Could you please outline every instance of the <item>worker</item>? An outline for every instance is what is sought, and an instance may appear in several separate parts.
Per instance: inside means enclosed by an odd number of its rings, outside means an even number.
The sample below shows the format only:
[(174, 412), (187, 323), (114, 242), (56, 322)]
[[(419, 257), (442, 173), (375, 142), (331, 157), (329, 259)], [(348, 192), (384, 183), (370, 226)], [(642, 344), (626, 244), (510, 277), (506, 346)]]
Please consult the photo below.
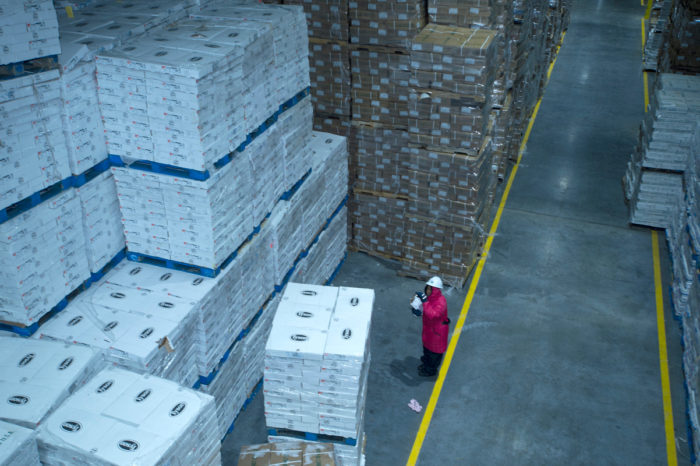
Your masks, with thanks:
[(439, 277), (435, 276), (427, 280), (424, 292), (415, 293), (421, 302), (422, 312), (422, 321), (423, 325), (422, 332), (423, 354), (421, 358), (422, 363), (418, 368), (419, 376), (428, 377), (436, 375), (444, 354), (447, 348), (450, 321), (448, 317), (446, 300), (442, 293), (443, 283)]

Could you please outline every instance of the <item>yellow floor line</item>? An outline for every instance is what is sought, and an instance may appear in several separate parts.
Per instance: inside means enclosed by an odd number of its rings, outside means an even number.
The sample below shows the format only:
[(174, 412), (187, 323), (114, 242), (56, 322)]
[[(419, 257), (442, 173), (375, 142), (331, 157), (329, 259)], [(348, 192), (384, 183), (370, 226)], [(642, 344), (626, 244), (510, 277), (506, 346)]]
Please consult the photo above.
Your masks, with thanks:
[(647, 20), (650, 18), (651, 8), (652, 10), (652, 5), (654, 0), (648, 0), (647, 2), (647, 6), (644, 18)]
[[(667, 343), (664, 314), (663, 291), (661, 276), (658, 233), (653, 229), (651, 232), (656, 312), (660, 370), (664, 419), (664, 425), (667, 460), (668, 466), (677, 466), (677, 456), (675, 440), (675, 435), (669, 377)], [(643, 75), (644, 107), (644, 113), (648, 112), (649, 102), (648, 75), (644, 70)], [(645, 17), (649, 17), (652, 0), (648, 0), (648, 5)], [(644, 48), (645, 38), (643, 33), (641, 40)], [(645, 19), (641, 18), (643, 32)]]
[(646, 38), (645, 20), (643, 17), (641, 20), (641, 26), (642, 46), (642, 52), (644, 51)]
[(662, 391), (665, 436), (666, 444), (667, 462), (669, 466), (677, 466), (677, 458), (672, 405), (670, 389), (670, 384), (664, 314), (663, 293), (661, 277), (659, 250), (659, 241), (657, 231), (651, 231), (654, 277), (656, 309), (659, 355)]
[(647, 73), (645, 70), (643, 73), (643, 77), (644, 99), (644, 109), (645, 113), (648, 111), (649, 103), (648, 78)]
[[(416, 464), (446, 377), (448, 372), (468, 313), (482, 274), (496, 232), (502, 216), (505, 205), (521, 160), (524, 150), (541, 103), (541, 96), (534, 109), (520, 147), (517, 160), (510, 174), (492, 224), (480, 258), (478, 262), (457, 322), (436, 381), (432, 391), (430, 399), (426, 408), (408, 460), (406, 465), (411, 466)], [(552, 62), (548, 70), (547, 77), (548, 81), (565, 35), (563, 33)]]

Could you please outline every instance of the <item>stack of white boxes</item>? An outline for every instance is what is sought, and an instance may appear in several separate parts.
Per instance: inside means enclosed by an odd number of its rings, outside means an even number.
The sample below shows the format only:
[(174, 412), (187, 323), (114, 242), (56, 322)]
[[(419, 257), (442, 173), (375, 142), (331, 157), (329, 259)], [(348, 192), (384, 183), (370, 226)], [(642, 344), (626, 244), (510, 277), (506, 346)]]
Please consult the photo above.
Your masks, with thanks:
[(214, 279), (210, 279), (209, 290), (198, 303), (199, 315), (198, 343), (199, 347), (198, 366), (200, 375), (206, 376), (214, 370), (226, 351), (259, 310), (272, 291), (271, 280), (272, 265), (270, 249), (264, 231), (257, 235), (240, 250), (238, 256)]
[(148, 373), (175, 381), (190, 387), (198, 380), (196, 335), (198, 316), (195, 309), (196, 303), (184, 298), (112, 281), (113, 270), (99, 282), (73, 300), (66, 309), (43, 325), (34, 337), (50, 339), (87, 345), (104, 350), (107, 360), (126, 368)]
[(107, 158), (108, 154), (105, 142), (104, 131), (98, 105), (94, 61), (80, 62), (73, 68), (69, 70), (63, 69), (61, 79), (63, 94), (63, 110), (64, 128), (71, 170), (73, 174), (80, 174)]
[(105, 171), (82, 186), (76, 189), (82, 207), (82, 221), (87, 249), (87, 255), (91, 272), (96, 273), (103, 267), (125, 247), (125, 242), (115, 183), (111, 171)]
[(310, 98), (305, 98), (295, 106), (287, 110), (280, 115), (276, 124), (279, 128), (281, 133), (285, 152), (285, 186), (290, 186), (297, 182), (308, 170), (311, 165), (311, 153), (306, 149), (311, 140), (313, 125), (313, 108)]
[(86, 252), (86, 243), (82, 226), (80, 204), (74, 190), (68, 190), (11, 219), (0, 225), (0, 274), (3, 278), (0, 288), (0, 320), (26, 325), (33, 324), (88, 278), (90, 274)]
[(0, 421), (0, 465), (13, 466), (38, 466), (42, 463), (40, 463), (36, 440), (36, 434), (32, 430), (12, 424), (6, 422)]
[(630, 202), (630, 223), (665, 228), (671, 224), (674, 210), (683, 199), (683, 178), (682, 173), (686, 168), (696, 117), (700, 108), (700, 79), (696, 76), (688, 76), (664, 73), (659, 75), (658, 86), (654, 94), (645, 120), (642, 124), (639, 143), (629, 162), (625, 180), (626, 196)]
[(247, 395), (245, 389), (244, 378), (248, 376), (244, 371), (244, 350), (243, 345), (239, 342), (234, 347), (225, 361), (221, 365), (219, 371), (213, 381), (209, 384), (204, 384), (200, 386), (199, 390), (214, 397), (216, 404), (216, 413), (218, 433), (219, 439), (223, 438), (229, 428), (243, 405)]
[(203, 171), (222, 156), (234, 150), (246, 137), (242, 126), (243, 109), (233, 104), (241, 101), (242, 49), (229, 37), (237, 33), (233, 28), (214, 28), (206, 33), (196, 32), (208, 26), (201, 21), (183, 20), (175, 26), (124, 44), (97, 57), (98, 91), (110, 153), (129, 158), (147, 160)]
[(50, 464), (138, 464), (143, 465), (178, 464), (221, 465), (220, 446), (212, 397), (181, 387), (170, 381), (147, 375), (142, 375), (116, 368), (108, 368), (96, 375), (87, 385), (67, 399), (45, 422), (38, 432), (39, 449), (42, 462)]
[(70, 176), (69, 160), (65, 138), (63, 133), (61, 87), (58, 70), (52, 70), (0, 82), (0, 132), (3, 142), (3, 156), (0, 162), (0, 208), (4, 208), (21, 200)]
[[(243, 153), (237, 154), (231, 162), (215, 172), (205, 182), (119, 167), (112, 167), (116, 182), (127, 246), (130, 251), (209, 268), (217, 268), (235, 251), (269, 213), (283, 192), (292, 186), (283, 182), (286, 153), (280, 143), (280, 129), (274, 126), (258, 137)], [(290, 154), (289, 160), (294, 160), (298, 154)]]
[(0, 64), (15, 63), (58, 54), (60, 53), (59, 33), (56, 14), (52, 0), (0, 0), (0, 36), (3, 45), (0, 49)]
[(100, 353), (90, 348), (56, 342), (0, 337), (0, 352), (3, 356), (3, 360), (0, 364), (0, 397), (3, 401), (3, 407), (0, 411), (0, 419), (32, 429), (36, 428), (67, 397), (78, 389), (103, 367), (104, 361)]
[[(259, 74), (267, 78), (293, 54), (298, 62), (307, 60), (304, 51), (291, 49), (292, 39), (277, 51), (272, 48), (272, 25), (295, 21), (301, 10), (258, 4), (251, 9), (261, 18), (268, 13), (270, 18), (263, 21), (247, 17), (184, 20), (139, 40), (137, 46), (128, 42), (97, 58), (100, 104), (106, 127), (109, 151), (126, 159), (143, 159), (200, 171), (205, 170), (212, 176), (202, 181), (113, 167), (118, 189), (127, 247), (130, 251), (214, 269), (224, 262), (272, 209), (281, 194), (301, 178), (309, 167), (298, 149), (308, 137), (311, 128), (310, 107), (304, 102), (284, 111), (280, 122), (259, 135), (240, 153), (234, 153), (232, 162), (217, 169), (213, 163), (237, 148), (247, 135), (245, 126), (254, 120), (257, 125), (279, 110), (279, 102), (294, 96), (283, 88), (265, 92), (245, 110), (244, 97), (255, 94), (245, 85), (264, 87), (265, 79), (248, 80), (248, 76)], [(308, 85), (308, 75), (298, 80), (296, 93)], [(261, 50), (249, 56), (247, 47), (262, 45)], [(241, 111), (258, 112), (246, 116)]]
[(347, 249), (347, 207), (343, 207), (333, 218), (325, 230), (321, 232), (317, 240), (310, 249), (307, 256), (299, 262), (292, 277), (292, 281), (321, 285), (326, 283), (344, 257)]
[(59, 24), (62, 52), (59, 58), (62, 70), (62, 80), (64, 96), (64, 114), (66, 135), (73, 174), (79, 174), (107, 158), (108, 153), (105, 141), (104, 128), (98, 106), (95, 57), (99, 53), (113, 48), (125, 40), (143, 35), (148, 30), (186, 16), (190, 2), (184, 1), (176, 2), (164, 0), (155, 0), (147, 4), (112, 2), (96, 2), (80, 11), (74, 11), (70, 17), (65, 10), (59, 10)]
[(264, 384), (266, 422), (269, 427), (290, 429), (296, 431), (318, 433), (320, 400), (319, 394), (322, 363), (329, 325), (337, 297), (337, 288), (289, 283), (278, 307), (265, 350), (265, 361)]
[[(130, 41), (98, 56), (97, 65), (100, 101), (110, 153), (124, 157), (146, 160), (203, 171), (211, 167), (214, 162), (237, 148), (251, 131), (277, 111), (280, 104), (308, 86), (308, 63), (305, 78), (296, 75), (296, 67), (287, 71), (287, 62), (294, 63), (306, 60), (305, 48), (293, 48), (302, 37), (303, 30), (289, 30), (289, 24), (294, 25), (301, 10), (265, 5), (257, 5), (239, 8), (253, 15), (207, 18), (183, 20), (135, 41)], [(265, 91), (265, 80), (285, 71), (295, 74), (276, 81), (285, 84)], [(260, 47), (259, 53), (246, 53), (252, 43)], [(256, 97), (248, 108), (241, 104), (251, 95)], [(275, 31), (275, 43), (271, 39), (273, 27), (282, 28)], [(286, 86), (296, 86), (292, 92)]]
[(280, 303), (266, 347), (264, 385), (266, 422), (269, 427), (356, 439), (356, 447), (344, 452), (351, 455), (347, 464), (360, 464), (364, 409), (370, 357), (369, 346), (369, 335), (374, 296), (373, 290), (326, 287), (289, 283)]
[[(302, 227), (303, 213), (299, 203), (288, 201), (280, 201), (275, 207), (265, 225), (272, 230), (271, 248), (275, 256), (274, 263), (274, 284), (281, 285), (302, 250), (311, 238), (305, 238)], [(316, 175), (312, 173), (309, 178), (311, 179)]]
[(349, 438), (357, 438), (364, 412), (370, 356), (369, 334), (374, 300), (374, 291), (370, 289), (362, 289), (342, 287), (339, 291), (333, 316), (330, 323), (324, 354), (319, 394), (320, 398), (320, 433)]
[(264, 364), (265, 346), (271, 330), (274, 317), (282, 297), (282, 294), (276, 294), (273, 298), (266, 303), (258, 320), (253, 328), (243, 341), (244, 351), (244, 373), (248, 375), (245, 385), (246, 394), (250, 394), (254, 387), (262, 378), (264, 374)]
[[(270, 110), (274, 111), (289, 98), (309, 86), (308, 41), (306, 19), (302, 8), (295, 6), (268, 5), (265, 9), (255, 4), (231, 5), (236, 1), (218, 0), (211, 2), (198, 13), (191, 16), (212, 21), (243, 21), (250, 27), (259, 28), (263, 25), (273, 31), (272, 40), (266, 58), (258, 56), (257, 60), (264, 60), (263, 88), (267, 91), (262, 100), (252, 95), (255, 106), (269, 113), (256, 117), (255, 113), (246, 112), (246, 119), (253, 122), (253, 128), (270, 116)], [(274, 50), (273, 56), (269, 57), (270, 50)]]
[(310, 145), (312, 161), (312, 172), (317, 175), (303, 184), (293, 201), (303, 205), (303, 226), (305, 230), (304, 237), (315, 238), (326, 221), (340, 204), (347, 194), (346, 189), (328, 189), (327, 186), (340, 186), (344, 188), (348, 182), (348, 154), (346, 137), (314, 131)]
[[(224, 273), (215, 279), (204, 277), (181, 271), (167, 269), (147, 264), (128, 262), (122, 262), (113, 269), (107, 276), (107, 282), (128, 288), (149, 290), (164, 296), (171, 296), (176, 299), (183, 299), (192, 303), (196, 314), (197, 325), (194, 333), (197, 373), (201, 375), (207, 375), (213, 369), (226, 348), (219, 340), (231, 339), (226, 333), (230, 328), (231, 322), (240, 320), (235, 314), (235, 307), (227, 307), (207, 304), (213, 300), (215, 294), (222, 290), (217, 285)], [(231, 290), (233, 297), (238, 296)], [(208, 366), (205, 361), (211, 361)]]

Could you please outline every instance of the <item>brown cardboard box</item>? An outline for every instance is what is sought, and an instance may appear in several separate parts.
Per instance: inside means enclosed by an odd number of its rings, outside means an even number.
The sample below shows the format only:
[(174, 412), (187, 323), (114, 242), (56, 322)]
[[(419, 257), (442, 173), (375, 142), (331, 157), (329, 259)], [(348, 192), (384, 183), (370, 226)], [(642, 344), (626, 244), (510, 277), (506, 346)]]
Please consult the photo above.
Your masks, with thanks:
[(341, 41), (347, 43), (349, 40), (349, 35), (348, 0), (284, 0), (283, 4), (299, 5), (303, 6), (307, 19), (308, 35), (315, 38)]
[(422, 0), (351, 0), (349, 4), (350, 28), (350, 43), (367, 45), (409, 47), (412, 40), (426, 23), (424, 5)]
[(238, 466), (335, 466), (336, 464), (333, 446), (331, 444), (313, 443), (300, 441), (298, 442), (289, 442), (269, 443), (243, 447), (239, 455)]

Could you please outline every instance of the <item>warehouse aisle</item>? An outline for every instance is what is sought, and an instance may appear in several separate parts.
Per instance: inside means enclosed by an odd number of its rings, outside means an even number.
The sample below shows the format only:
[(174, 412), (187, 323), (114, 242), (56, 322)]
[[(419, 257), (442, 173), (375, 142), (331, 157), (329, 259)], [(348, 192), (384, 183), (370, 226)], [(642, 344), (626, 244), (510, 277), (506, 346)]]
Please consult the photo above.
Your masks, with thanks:
[[(571, 24), (549, 84), (443, 388), (418, 460), (420, 465), (495, 464), (661, 464), (666, 462), (650, 235), (648, 230), (629, 228), (620, 182), (643, 115), (640, 57), (640, 19), (644, 9), (634, 2), (602, 0), (574, 2)], [(435, 381), (416, 376), (420, 353), (420, 321), (411, 315), (408, 304), (411, 294), (423, 287), (418, 281), (397, 277), (391, 267), (363, 254), (350, 254), (334, 284), (373, 288), (377, 291), (372, 336), (372, 361), (366, 410), (367, 465), (405, 465), (423, 416), (406, 406), (413, 397), (426, 407)], [(679, 462), (685, 465), (688, 457), (683, 414), (685, 410), (677, 326), (666, 306), (666, 315)], [(224, 464), (234, 464), (240, 445), (265, 441), (263, 398), (259, 395), (239, 418), (234, 431), (224, 442)], [(467, 289), (447, 291), (451, 318), (456, 321)], [(668, 271), (665, 255), (661, 266)]]
[(461, 338), (421, 452), (419, 464), (661, 464), (666, 462), (650, 236), (647, 230), (628, 228), (620, 181), (643, 114), (640, 62), (640, 18), (644, 10), (636, 3), (602, 0), (595, 2), (575, 2), (569, 31), (548, 87)]

